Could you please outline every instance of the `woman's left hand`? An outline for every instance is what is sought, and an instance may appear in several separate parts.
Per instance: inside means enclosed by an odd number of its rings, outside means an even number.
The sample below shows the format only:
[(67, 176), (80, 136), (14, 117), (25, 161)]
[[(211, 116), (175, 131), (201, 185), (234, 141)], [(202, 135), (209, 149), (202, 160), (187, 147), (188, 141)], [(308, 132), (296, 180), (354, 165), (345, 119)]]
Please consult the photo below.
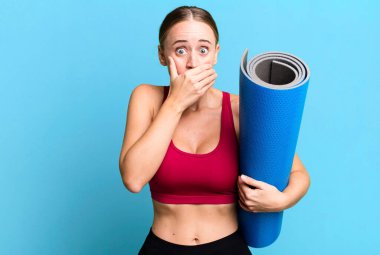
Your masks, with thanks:
[(238, 177), (239, 202), (239, 205), (245, 210), (249, 212), (278, 212), (283, 210), (286, 208), (288, 199), (286, 194), (281, 192), (274, 186), (264, 182), (256, 180), (248, 176), (242, 175)]

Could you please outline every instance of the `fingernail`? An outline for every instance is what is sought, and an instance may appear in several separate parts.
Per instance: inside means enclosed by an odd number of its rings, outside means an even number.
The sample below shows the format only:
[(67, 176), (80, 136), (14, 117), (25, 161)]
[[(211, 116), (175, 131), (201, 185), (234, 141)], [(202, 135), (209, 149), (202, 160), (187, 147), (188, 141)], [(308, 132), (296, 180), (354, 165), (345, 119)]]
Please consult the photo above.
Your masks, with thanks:
[(247, 176), (242, 174), (241, 177), (242, 179), (246, 179), (247, 177)]

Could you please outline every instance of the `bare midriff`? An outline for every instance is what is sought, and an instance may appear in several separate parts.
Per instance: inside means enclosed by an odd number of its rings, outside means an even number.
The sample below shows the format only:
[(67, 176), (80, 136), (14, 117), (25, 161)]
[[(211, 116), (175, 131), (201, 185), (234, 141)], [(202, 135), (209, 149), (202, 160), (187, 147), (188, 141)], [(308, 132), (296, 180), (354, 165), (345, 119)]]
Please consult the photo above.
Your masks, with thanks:
[(220, 239), (233, 233), (237, 230), (238, 226), (236, 207), (236, 203), (226, 204), (167, 204), (161, 203), (153, 199), (154, 217), (152, 228), (153, 233), (160, 238), (169, 242), (182, 245), (198, 245), (208, 243)]

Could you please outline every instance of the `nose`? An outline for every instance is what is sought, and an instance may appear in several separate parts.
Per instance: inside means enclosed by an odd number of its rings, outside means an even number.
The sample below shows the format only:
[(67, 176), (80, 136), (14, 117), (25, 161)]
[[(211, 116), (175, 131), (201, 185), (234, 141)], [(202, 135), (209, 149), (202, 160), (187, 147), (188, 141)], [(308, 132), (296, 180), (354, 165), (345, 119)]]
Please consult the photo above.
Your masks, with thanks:
[(188, 65), (186, 65), (188, 69), (191, 69), (197, 67), (199, 64), (199, 60), (197, 54), (196, 56), (196, 52), (192, 52), (188, 55), (187, 64)]

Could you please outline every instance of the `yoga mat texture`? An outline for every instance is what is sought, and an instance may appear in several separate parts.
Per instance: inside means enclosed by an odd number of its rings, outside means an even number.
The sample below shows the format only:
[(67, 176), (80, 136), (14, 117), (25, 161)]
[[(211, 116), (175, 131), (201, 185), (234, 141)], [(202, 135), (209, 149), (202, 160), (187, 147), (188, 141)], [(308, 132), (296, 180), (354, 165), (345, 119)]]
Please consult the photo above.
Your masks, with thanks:
[[(268, 52), (255, 56), (247, 63), (248, 48), (243, 53), (240, 68), (240, 81), (239, 85), (240, 105), (239, 117), (240, 121), (240, 172), (255, 179), (269, 183), (281, 191), (285, 189), (287, 185), (293, 161), (307, 92), (310, 74), (308, 66), (300, 59), (288, 53), (276, 52)], [(239, 225), (246, 241), (249, 246), (258, 248), (270, 245), (278, 238), (281, 230), (283, 212), (255, 213), (246, 211), (239, 207), (238, 212)]]

